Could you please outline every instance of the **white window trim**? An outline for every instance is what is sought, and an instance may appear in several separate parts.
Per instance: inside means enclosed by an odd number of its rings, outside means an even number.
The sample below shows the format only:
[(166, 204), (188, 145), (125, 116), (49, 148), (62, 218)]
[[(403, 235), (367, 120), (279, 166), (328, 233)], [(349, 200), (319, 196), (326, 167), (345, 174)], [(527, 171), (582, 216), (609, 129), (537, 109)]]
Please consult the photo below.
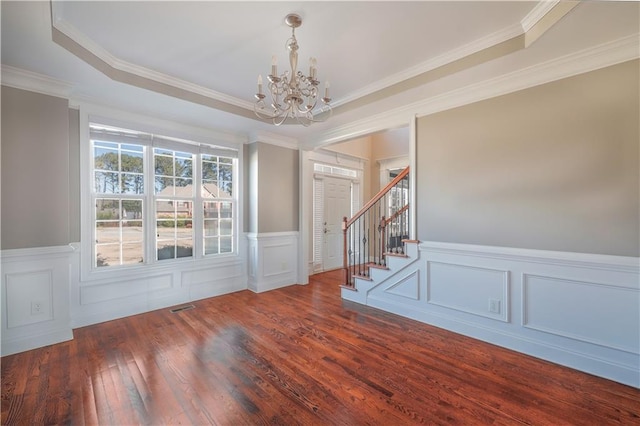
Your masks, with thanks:
[[(242, 223), (243, 214), (242, 197), (240, 192), (243, 187), (242, 177), (243, 157), (243, 139), (235, 135), (198, 128), (192, 128), (188, 126), (90, 104), (81, 103), (79, 107), (80, 147), (80, 204), (81, 210), (80, 281), (107, 282), (116, 279), (135, 279), (169, 272), (198, 270), (215, 265), (234, 264), (245, 259)], [(232, 253), (188, 258), (170, 259), (137, 265), (124, 265), (113, 268), (93, 268), (93, 227), (91, 185), (93, 181), (92, 176), (92, 154), (89, 127), (90, 122), (166, 136), (162, 139), (171, 143), (171, 139), (193, 141), (199, 148), (199, 152), (212, 154), (221, 152), (211, 148), (212, 145), (236, 150), (237, 164), (234, 168), (233, 221), (234, 250)], [(146, 241), (144, 246), (151, 246), (150, 240), (155, 243), (155, 227), (147, 219), (145, 233)], [(153, 168), (153, 146), (147, 145), (148, 149), (145, 166)], [(194, 254), (196, 251), (196, 241), (201, 239), (202, 226), (198, 223), (194, 228)], [(145, 188), (153, 188), (151, 180), (149, 173), (145, 173)], [(154, 210), (146, 203), (147, 214)], [(203, 241), (198, 241), (197, 247), (202, 247)], [(147, 247), (147, 257), (151, 254)], [(201, 169), (198, 163), (197, 170)]]

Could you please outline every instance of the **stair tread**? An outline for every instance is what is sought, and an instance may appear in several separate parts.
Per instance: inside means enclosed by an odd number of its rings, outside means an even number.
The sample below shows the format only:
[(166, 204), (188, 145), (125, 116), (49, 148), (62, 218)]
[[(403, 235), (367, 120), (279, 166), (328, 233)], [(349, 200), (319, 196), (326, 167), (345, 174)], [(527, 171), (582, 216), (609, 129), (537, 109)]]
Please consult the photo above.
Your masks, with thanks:
[(369, 281), (373, 281), (372, 280), (369, 276), (357, 274), (353, 274), (352, 277), (361, 279)]
[(407, 254), (401, 253), (395, 253), (387, 252), (389, 253), (385, 253), (385, 256), (402, 257), (408, 258), (409, 256)]
[(375, 264), (376, 263), (371, 263), (366, 265), (368, 266), (366, 267), (372, 268), (384, 270), (388, 270), (389, 269), (387, 266), (383, 265)]

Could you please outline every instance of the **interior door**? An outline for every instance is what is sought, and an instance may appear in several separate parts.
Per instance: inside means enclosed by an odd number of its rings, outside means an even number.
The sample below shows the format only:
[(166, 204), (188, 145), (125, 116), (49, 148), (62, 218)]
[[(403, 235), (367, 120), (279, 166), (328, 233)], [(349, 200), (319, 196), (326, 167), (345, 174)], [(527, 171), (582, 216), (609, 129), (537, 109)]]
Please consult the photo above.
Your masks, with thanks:
[(323, 248), (323, 270), (330, 270), (339, 268), (343, 266), (343, 240), (342, 225), (343, 217), (350, 217), (351, 209), (351, 180), (328, 177), (324, 177), (324, 185)]

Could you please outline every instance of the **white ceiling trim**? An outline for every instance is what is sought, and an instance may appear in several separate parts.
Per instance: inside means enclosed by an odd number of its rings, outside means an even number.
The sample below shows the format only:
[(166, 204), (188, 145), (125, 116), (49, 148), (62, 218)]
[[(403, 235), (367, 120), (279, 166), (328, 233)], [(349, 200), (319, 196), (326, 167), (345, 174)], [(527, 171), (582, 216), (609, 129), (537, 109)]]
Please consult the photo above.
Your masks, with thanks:
[(333, 106), (336, 107), (353, 101), (422, 74), (426, 73), (435, 69), (476, 53), (493, 46), (523, 34), (522, 26), (518, 23), (462, 46), (435, 57), (415, 66), (378, 81), (359, 90), (334, 103)]
[(522, 19), (521, 24), (522, 31), (526, 33), (533, 27), (548, 13), (561, 1), (558, 0), (552, 0), (548, 1), (541, 1)]
[(317, 135), (304, 142), (301, 147), (309, 150), (388, 129), (407, 125), (413, 117), (424, 116), (525, 89), (635, 59), (640, 58), (640, 34), (636, 34), (606, 43), (487, 80), (463, 87), (389, 111), (338, 127)]
[(1, 71), (2, 85), (15, 88), (68, 99), (72, 92), (73, 88), (72, 84), (64, 81), (55, 79), (44, 75), (6, 65), (1, 65)]
[(52, 27), (73, 41), (116, 71), (121, 71), (196, 94), (200, 96), (204, 96), (212, 99), (246, 109), (253, 114), (253, 103), (192, 83), (162, 73), (157, 71), (122, 60), (113, 55), (98, 44), (89, 38), (72, 25), (58, 16), (52, 17)]

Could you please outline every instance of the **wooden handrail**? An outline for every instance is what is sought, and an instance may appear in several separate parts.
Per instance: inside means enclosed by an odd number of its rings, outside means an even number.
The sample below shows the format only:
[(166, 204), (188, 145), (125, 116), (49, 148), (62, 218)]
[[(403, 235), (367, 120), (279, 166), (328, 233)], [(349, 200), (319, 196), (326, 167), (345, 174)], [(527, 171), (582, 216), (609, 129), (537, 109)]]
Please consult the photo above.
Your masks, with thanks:
[(403, 213), (408, 210), (409, 206), (407, 203), (405, 206), (400, 209), (392, 215), (387, 219), (384, 219), (385, 225), (387, 225), (397, 218), (398, 217)]
[(347, 220), (344, 226), (345, 230), (347, 228), (361, 216), (371, 207), (385, 195), (388, 191), (409, 174), (409, 165), (397, 176), (387, 185), (382, 189), (354, 215), (351, 219)]

